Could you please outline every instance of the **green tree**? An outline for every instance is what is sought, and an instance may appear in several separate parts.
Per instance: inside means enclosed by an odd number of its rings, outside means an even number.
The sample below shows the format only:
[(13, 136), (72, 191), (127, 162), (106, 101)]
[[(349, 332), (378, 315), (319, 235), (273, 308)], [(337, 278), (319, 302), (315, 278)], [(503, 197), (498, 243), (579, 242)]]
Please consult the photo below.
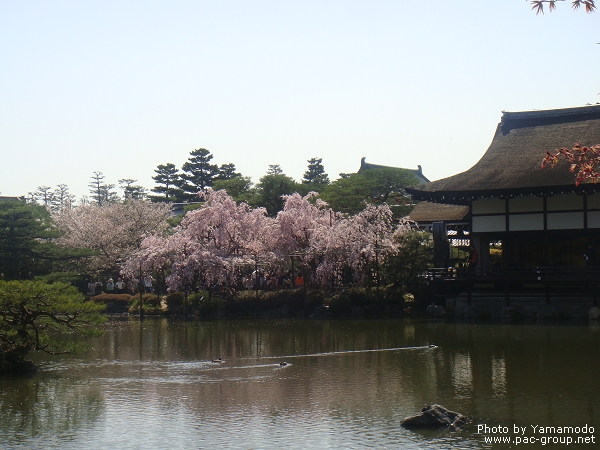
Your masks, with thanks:
[(210, 164), (213, 156), (207, 149), (201, 148), (190, 152), (190, 156), (188, 160), (182, 167), (183, 172), (181, 175), (182, 182), (181, 187), (189, 200), (196, 200), (198, 191), (203, 191), (206, 187), (210, 187), (214, 184), (214, 179), (219, 173), (218, 165)]
[(54, 253), (55, 247), (52, 241), (59, 234), (53, 224), (48, 209), (39, 205), (27, 204), (21, 201), (11, 201), (5, 200), (0, 202), (0, 272), (5, 279), (28, 279), (40, 274), (45, 274), (51, 271), (51, 264)]
[(410, 200), (406, 195), (404, 188), (419, 182), (416, 177), (410, 170), (391, 168), (381, 168), (379, 169), (370, 169), (360, 173), (348, 174), (327, 185), (321, 193), (322, 199), (328, 202), (334, 210), (352, 214), (360, 211), (364, 208), (365, 202), (377, 205), (385, 203), (395, 207), (394, 215), (405, 215), (410, 209), (409, 205)]
[(328, 203), (333, 210), (351, 214), (356, 213), (364, 209), (366, 199), (369, 193), (367, 181), (361, 174), (350, 174), (350, 175), (340, 178), (332, 182), (320, 193), (322, 199)]
[(222, 179), (216, 180), (213, 186), (213, 190), (224, 190), (237, 202), (244, 202), (251, 203), (253, 193), (252, 188), (252, 183), (250, 177), (238, 176), (227, 179)]
[(92, 179), (88, 186), (90, 189), (91, 198), (99, 205), (101, 206), (107, 203), (118, 201), (118, 196), (114, 191), (115, 185), (111, 184), (106, 184), (104, 180), (104, 176), (102, 172), (94, 171), (92, 177)]
[(399, 204), (403, 204), (407, 199), (404, 187), (416, 184), (419, 182), (416, 176), (410, 171), (406, 169), (394, 168), (382, 168), (380, 169), (372, 169), (364, 171), (363, 175), (366, 179), (370, 188), (368, 198), (372, 202), (376, 204), (386, 203)]
[(40, 281), (23, 280), (19, 281), (0, 281), (0, 374), (25, 372), (34, 370), (33, 364), (25, 360), (26, 355), (32, 350), (55, 354), (72, 352), (82, 347), (71, 338), (65, 339), (60, 337), (68, 334), (89, 337), (99, 335), (100, 331), (93, 326), (99, 324), (104, 320), (99, 312), (105, 307), (85, 300), (75, 287), (62, 283), (47, 284)]
[(418, 230), (414, 230), (394, 238), (398, 241), (399, 246), (396, 253), (387, 257), (382, 267), (383, 280), (387, 284), (393, 284), (395, 287), (400, 288), (405, 292), (414, 293), (417, 287), (419, 281), (418, 276), (432, 266), (432, 243), (431, 234), (425, 231)]
[(69, 188), (66, 184), (59, 184), (56, 188), (53, 193), (52, 200), (52, 205), (51, 207), (53, 211), (62, 211), (60, 210), (71, 208), (75, 201), (75, 196), (70, 193)]
[(123, 191), (123, 200), (134, 199), (145, 199), (147, 196), (147, 189), (140, 185), (136, 185), (137, 180), (129, 179), (122, 179), (118, 180), (120, 187)]
[(322, 163), (322, 158), (312, 158), (306, 162), (308, 162), (308, 167), (304, 174), (302, 181), (302, 184), (308, 184), (320, 188), (330, 183), (330, 181)]
[(267, 175), (279, 175), (283, 174), (283, 170), (281, 168), (279, 164), (273, 164), (268, 166)]
[(228, 180), (233, 178), (237, 178), (242, 176), (240, 173), (236, 172), (235, 164), (231, 163), (226, 164), (222, 164), (218, 170), (218, 174), (215, 178), (215, 180)]
[(151, 195), (150, 197), (152, 201), (159, 202), (181, 202), (184, 198), (183, 190), (179, 187), (181, 184), (181, 180), (179, 172), (175, 165), (171, 163), (159, 164), (155, 170), (156, 175), (152, 177), (157, 185), (151, 191), (163, 195)]
[(282, 173), (279, 165), (270, 165), (267, 174), (260, 178), (259, 182), (256, 187), (255, 195), (253, 201), (253, 206), (265, 207), (269, 216), (274, 216), (282, 209), (285, 202), (283, 195), (289, 195), (298, 191), (298, 184), (290, 177)]
[(52, 190), (52, 188), (44, 185), (45, 186), (38, 186), (35, 192), (31, 195), (35, 203), (42, 205), (48, 208), (50, 208), (54, 199), (54, 193)]

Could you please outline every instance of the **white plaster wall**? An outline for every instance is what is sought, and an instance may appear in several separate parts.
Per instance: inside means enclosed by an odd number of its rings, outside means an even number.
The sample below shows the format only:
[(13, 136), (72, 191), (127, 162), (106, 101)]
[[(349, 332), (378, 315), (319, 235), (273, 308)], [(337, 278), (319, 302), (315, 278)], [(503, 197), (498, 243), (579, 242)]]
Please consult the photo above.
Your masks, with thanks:
[(472, 203), (472, 214), (480, 214), (501, 213), (505, 213), (505, 200), (501, 199), (493, 198), (489, 198), (485, 199), (475, 200)]
[(473, 228), (472, 232), (487, 232), (506, 231), (506, 224), (504, 214), (499, 216), (473, 216), (472, 219)]
[(600, 193), (589, 195), (587, 197), (587, 205), (588, 209), (600, 209)]
[(547, 198), (547, 210), (549, 211), (566, 210), (583, 209), (583, 196), (574, 194), (564, 194), (562, 195), (553, 196)]
[(582, 229), (584, 225), (584, 219), (583, 212), (571, 212), (567, 213), (548, 213), (547, 218), (547, 227), (549, 230), (558, 229)]
[(600, 211), (590, 211), (589, 210), (587, 219), (588, 223), (587, 224), (588, 228), (600, 228)]
[(543, 212), (543, 198), (535, 196), (528, 196), (526, 197), (519, 197), (509, 200), (509, 212)]
[(509, 231), (520, 231), (543, 230), (544, 226), (543, 214), (524, 214), (522, 215), (513, 215), (509, 216)]

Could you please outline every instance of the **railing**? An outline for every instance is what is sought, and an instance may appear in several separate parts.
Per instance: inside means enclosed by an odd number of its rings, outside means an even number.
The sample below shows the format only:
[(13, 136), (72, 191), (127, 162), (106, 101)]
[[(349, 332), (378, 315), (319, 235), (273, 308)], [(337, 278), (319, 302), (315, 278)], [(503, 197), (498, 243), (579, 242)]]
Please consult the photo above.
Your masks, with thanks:
[(556, 267), (516, 268), (502, 269), (493, 268), (483, 270), (480, 268), (434, 268), (429, 270), (425, 276), (431, 280), (437, 279), (446, 280), (454, 279), (459, 280), (480, 280), (483, 282), (488, 282), (493, 280), (504, 281), (520, 281), (533, 282), (540, 281), (547, 282), (590, 281), (600, 281), (600, 266), (593, 267)]
[(505, 297), (507, 307), (511, 296), (521, 295), (525, 292), (544, 297), (549, 304), (552, 296), (592, 297), (594, 306), (597, 306), (597, 297), (600, 290), (600, 267), (538, 267), (530, 268), (489, 269), (484, 271), (478, 268), (433, 268), (424, 275), (426, 281), (433, 286), (438, 296), (446, 292), (466, 292), (470, 304), (473, 291), (477, 291), (479, 295), (497, 295), (501, 292)]

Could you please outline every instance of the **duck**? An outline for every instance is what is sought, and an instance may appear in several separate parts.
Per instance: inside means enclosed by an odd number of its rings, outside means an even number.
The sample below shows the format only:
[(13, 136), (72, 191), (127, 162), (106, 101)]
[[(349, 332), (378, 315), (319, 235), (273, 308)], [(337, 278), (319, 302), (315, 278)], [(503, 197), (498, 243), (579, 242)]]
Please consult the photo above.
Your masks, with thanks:
[(438, 347), (434, 344), (429, 344), (429, 348), (436, 348)]
[(214, 359), (211, 361), (214, 363), (222, 363), (223, 361), (221, 357), (218, 358)]
[(284, 367), (288, 365), (289, 364), (285, 361), (281, 361), (279, 365), (282, 367)]

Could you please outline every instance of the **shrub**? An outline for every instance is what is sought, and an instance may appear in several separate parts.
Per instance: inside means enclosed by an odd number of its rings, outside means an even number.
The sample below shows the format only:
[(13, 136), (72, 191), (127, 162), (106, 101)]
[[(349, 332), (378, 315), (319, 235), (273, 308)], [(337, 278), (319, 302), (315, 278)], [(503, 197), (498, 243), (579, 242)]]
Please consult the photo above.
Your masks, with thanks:
[(351, 315), (353, 307), (366, 307), (369, 303), (368, 296), (366, 288), (350, 288), (336, 294), (330, 299), (329, 306), (330, 315), (340, 316)]
[[(156, 314), (163, 313), (161, 306), (161, 301), (160, 297), (155, 294), (142, 294), (142, 300), (143, 310), (145, 314)], [(129, 308), (130, 313), (139, 313), (139, 294), (136, 295), (132, 296)]]
[(232, 313), (236, 315), (244, 315), (253, 313), (257, 311), (257, 308), (260, 302), (261, 291), (247, 290), (243, 291), (239, 291), (235, 293), (228, 303), (228, 310), (231, 310)]
[(400, 305), (404, 302), (402, 291), (392, 285), (376, 288), (350, 288), (336, 294), (329, 300), (329, 310), (331, 315), (336, 316), (344, 316), (356, 314), (356, 311), (362, 311), (362, 314), (367, 315), (380, 314), (395, 310), (398, 314), (400, 311)]
[(228, 300), (225, 305), (221, 304), (222, 310), (226, 310), (227, 314), (240, 316), (249, 315), (288, 316), (308, 315), (312, 313), (315, 307), (323, 304), (323, 293), (317, 290), (313, 291), (306, 291), (302, 288), (291, 290), (287, 289), (271, 291), (239, 291)]
[(128, 294), (101, 294), (90, 298), (90, 300), (96, 303), (102, 303), (106, 305), (106, 309), (105, 312), (110, 313), (123, 313), (128, 311), (131, 299), (131, 296)]
[(183, 307), (185, 297), (183, 292), (174, 292), (167, 295), (166, 300), (167, 307), (169, 310), (173, 310), (180, 307)]
[(93, 296), (90, 300), (97, 302), (105, 302), (109, 301), (122, 302), (129, 302), (132, 295), (128, 294), (98, 294), (100, 295)]
[(399, 288), (414, 292), (418, 284), (418, 276), (432, 266), (432, 237), (430, 233), (418, 230), (413, 230), (399, 237), (398, 242), (401, 248), (396, 254), (388, 256), (382, 265), (381, 270), (382, 276), (386, 283), (392, 283)]
[(191, 295), (189, 298), (192, 310), (197, 312), (202, 317), (214, 317), (225, 312), (225, 301), (217, 295), (209, 295), (206, 291), (201, 291)]
[[(155, 294), (151, 294), (147, 293), (149, 294), (143, 294), (142, 297), (143, 304), (146, 305), (154, 307), (160, 307), (161, 305), (161, 300), (159, 296)], [(138, 299), (139, 299), (139, 294), (137, 295)]]
[[(193, 311), (198, 311), (204, 303), (211, 301), (211, 297), (207, 291), (198, 291), (188, 295), (188, 307)], [(217, 296), (213, 295), (212, 298), (213, 299)]]

